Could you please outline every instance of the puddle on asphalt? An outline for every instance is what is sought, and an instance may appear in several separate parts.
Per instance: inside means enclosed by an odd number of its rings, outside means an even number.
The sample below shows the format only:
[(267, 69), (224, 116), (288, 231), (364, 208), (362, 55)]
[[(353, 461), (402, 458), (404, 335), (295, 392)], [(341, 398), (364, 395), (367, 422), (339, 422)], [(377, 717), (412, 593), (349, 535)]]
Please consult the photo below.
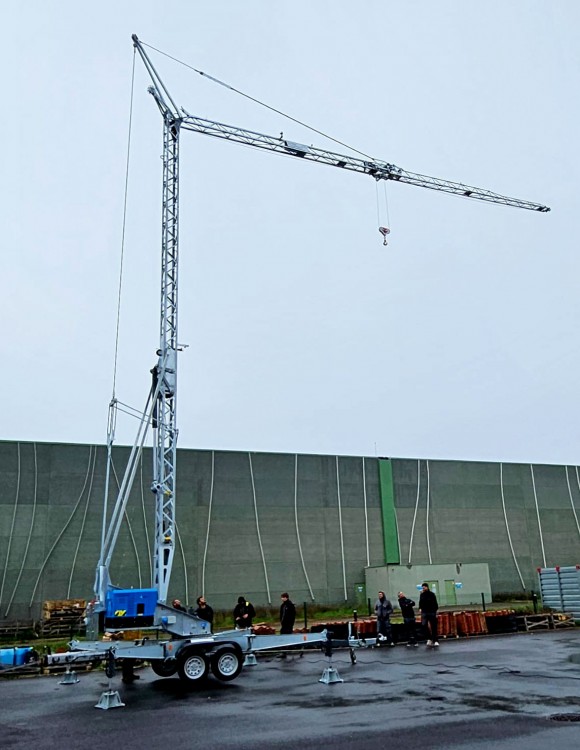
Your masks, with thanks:
[(301, 708), (318, 710), (321, 708), (346, 708), (385, 702), (392, 703), (404, 701), (403, 697), (384, 695), (355, 697), (349, 698), (338, 696), (327, 695), (305, 701), (284, 700), (271, 705), (281, 705)]

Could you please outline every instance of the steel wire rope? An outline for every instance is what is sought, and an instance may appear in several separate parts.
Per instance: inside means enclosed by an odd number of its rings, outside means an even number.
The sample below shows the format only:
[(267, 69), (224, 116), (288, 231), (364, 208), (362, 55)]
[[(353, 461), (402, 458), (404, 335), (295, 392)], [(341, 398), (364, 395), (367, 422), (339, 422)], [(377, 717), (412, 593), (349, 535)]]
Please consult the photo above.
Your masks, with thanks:
[(388, 196), (387, 185), (386, 181), (382, 181), (384, 196), (385, 204), (387, 220), (387, 228), (391, 228), (389, 205)]
[(427, 458), (426, 462), (427, 476), (427, 487), (426, 510), (426, 534), (427, 546), (428, 552), (429, 564), (432, 564), (431, 548), (430, 543), (429, 522), (430, 500), (430, 476), (429, 461)]
[(257, 501), (251, 453), (248, 452), (250, 472), (254, 506), (256, 525), (259, 547), (263, 565), (268, 599), (268, 603), (271, 604), (271, 597), (267, 571), (266, 562), (264, 553), (262, 543), (259, 525)]
[[(568, 466), (566, 465), (565, 469), (566, 473), (566, 477), (571, 506), (579, 536), (580, 536), (580, 526), (575, 506), (574, 507), (573, 499), (570, 482), (569, 477)], [(576, 470), (577, 472), (577, 467)]]
[(13, 537), (19, 497), (20, 488), (21, 468), (20, 443), (18, 441), (17, 446), (17, 474), (16, 493), (9, 538), (8, 541), (5, 566), (3, 571), (2, 582), (0, 589), (0, 609), (1, 606), (5, 583), (7, 573), (12, 541)]
[(213, 499), (214, 489), (215, 467), (215, 451), (211, 450), (211, 468), (210, 491), (208, 510), (208, 515), (204, 551), (202, 563), (202, 596), (205, 596), (205, 578), (206, 564), (208, 551), (210, 530)]
[(122, 224), (121, 241), (121, 250), (117, 304), (117, 312), (115, 343), (112, 394), (112, 399), (115, 399), (118, 354), (121, 303), (122, 293), (123, 270), (125, 243), (127, 211), (129, 178), (133, 108), (135, 74), (136, 48), (133, 48), (133, 54), (130, 98), (128, 132), (126, 156), (125, 180)]
[[(386, 215), (386, 227), (390, 229), (390, 219), (386, 181), (382, 180), (383, 188), (385, 205)], [(379, 188), (378, 186), (379, 180), (375, 180), (376, 194), (377, 220), (378, 227), (382, 227), (382, 223), (380, 213)]]
[(75, 552), (72, 562), (67, 591), (67, 599), (70, 599), (70, 595), (72, 586), (72, 581), (73, 577), (79, 550), (81, 545), (82, 536), (85, 526), (88, 510), (94, 477), (97, 452), (96, 448), (93, 455), (93, 460), (90, 483), (88, 488), (86, 504), (80, 529)]
[(188, 605), (189, 603), (189, 597), (188, 593), (189, 589), (188, 584), (188, 576), (184, 548), (178, 526), (176, 521), (175, 523), (175, 530), (181, 553), (184, 571), (184, 580), (185, 584), (184, 588), (185, 600)]
[(5, 614), (6, 618), (8, 615), (13, 601), (24, 569), (30, 545), (36, 515), (37, 503), (38, 470), (37, 459), (36, 443), (33, 443), (34, 467), (34, 484), (33, 507), (29, 531), (21, 566), (13, 590), (12, 595), (9, 601)]
[(546, 566), (546, 558), (543, 537), (539, 508), (534, 475), (533, 465), (530, 464), (532, 482), (538, 525), (542, 555), (543, 565), (545, 569)]
[(70, 524), (82, 499), (89, 477), (91, 465), (93, 446), (89, 446), (89, 454), (86, 475), (81, 491), (73, 509), (68, 519), (50, 548), (41, 566), (32, 591), (29, 607), (31, 607), (40, 579), (51, 555)]
[(414, 512), (411, 529), (408, 560), (408, 564), (411, 564), (414, 531), (418, 512), (418, 508), (420, 496), (420, 483), (421, 463), (419, 458), (417, 461), (417, 491), (415, 507)]
[(357, 149), (292, 116), (226, 83), (163, 51), (147, 43), (140, 40), (141, 44), (149, 48), (208, 79), (259, 105), (284, 117), (312, 131), (333, 142), (343, 146), (352, 151), (370, 159), (375, 158)]
[(512, 540), (508, 522), (506, 506), (505, 501), (503, 479), (503, 463), (500, 461), (500, 485), (502, 506), (508, 540), (514, 563), (524, 592), (526, 588), (517, 560)]
[(123, 274), (128, 194), (133, 111), (136, 51), (134, 47), (133, 52), (130, 97), (128, 131), (127, 142), (123, 210), (121, 237), (121, 245), (118, 288), (113, 371), (112, 394), (109, 409), (107, 436), (107, 457), (104, 496), (99, 566), (104, 562), (102, 558), (104, 553), (110, 479), (110, 472), (112, 464), (112, 448), (114, 440), (116, 421), (116, 384), (118, 357)]
[[(140, 560), (137, 547), (132, 529), (132, 526), (128, 515), (125, 508), (123, 516), (127, 524), (130, 537), (133, 547), (138, 571), (139, 587), (142, 588), (142, 578)], [(117, 484), (117, 489), (120, 490), (120, 485), (118, 477), (113, 463), (111, 461), (111, 465), (116, 484)]]
[(294, 469), (294, 511), (297, 540), (300, 558), (303, 571), (305, 577), (312, 601), (315, 601), (315, 598), (306, 569), (301, 542), (299, 529), (298, 516), (298, 491), (297, 487), (298, 485), (297, 481), (298, 473), (298, 454), (295, 454)]
[(150, 571), (151, 581), (153, 581), (153, 563), (151, 553), (149, 533), (146, 513), (143, 486), (143, 457), (141, 454), (140, 461), (140, 482), (141, 502), (144, 526), (146, 545), (148, 553), (149, 571)]
[(341, 549), (341, 555), (343, 579), (344, 595), (346, 602), (348, 598), (346, 578), (343, 532), (342, 515), (340, 485), (338, 456), (335, 456), (337, 485), (337, 498), (338, 508), (339, 526)]
[(367, 501), (366, 482), (366, 478), (365, 459), (366, 458), (362, 457), (362, 469), (363, 491), (364, 512), (365, 524), (366, 553), (367, 559), (367, 567), (370, 567), (370, 552), (369, 537), (368, 514)]

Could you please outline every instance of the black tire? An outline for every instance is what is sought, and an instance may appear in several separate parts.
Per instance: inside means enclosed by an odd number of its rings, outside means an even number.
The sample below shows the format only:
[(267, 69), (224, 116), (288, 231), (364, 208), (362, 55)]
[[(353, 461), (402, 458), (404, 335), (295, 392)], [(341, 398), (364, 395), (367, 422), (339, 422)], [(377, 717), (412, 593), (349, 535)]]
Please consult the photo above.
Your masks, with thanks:
[(225, 646), (209, 656), (213, 675), (221, 681), (230, 681), (236, 678), (242, 670), (243, 664), (243, 655), (240, 649), (233, 646)]
[(176, 674), (178, 670), (178, 665), (176, 660), (172, 659), (173, 660), (153, 660), (150, 664), (153, 671), (157, 676), (162, 677), (170, 677)]
[(197, 649), (185, 649), (184, 651), (180, 651), (177, 658), (178, 666), (178, 673), (181, 680), (190, 685), (200, 684), (205, 681), (209, 671), (209, 661), (207, 656), (204, 652)]

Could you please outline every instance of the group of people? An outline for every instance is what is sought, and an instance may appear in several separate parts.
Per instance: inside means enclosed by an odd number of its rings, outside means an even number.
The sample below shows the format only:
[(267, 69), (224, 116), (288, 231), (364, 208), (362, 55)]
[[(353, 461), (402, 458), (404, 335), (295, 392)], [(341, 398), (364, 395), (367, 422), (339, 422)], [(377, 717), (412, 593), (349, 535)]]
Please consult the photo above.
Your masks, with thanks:
[[(251, 602), (247, 600), (245, 596), (239, 596), (233, 612), (234, 625), (236, 629), (244, 629), (252, 627), (253, 620), (256, 615), (255, 609)], [(281, 593), (280, 620), (280, 634), (292, 634), (296, 617), (296, 609), (287, 592)], [(207, 603), (204, 596), (197, 597), (197, 608), (186, 608), (179, 599), (174, 599), (172, 603), (173, 608), (196, 616), (212, 624), (214, 617), (214, 611)]]
[[(435, 593), (431, 591), (428, 583), (422, 583), (418, 606), (421, 613), (421, 623), (427, 635), (427, 647), (438, 647), (437, 619), (438, 603)], [(379, 591), (375, 607), (375, 614), (377, 618), (377, 641), (388, 646), (395, 646), (390, 618), (394, 610), (391, 602), (386, 596), (384, 591)], [(398, 605), (401, 611), (408, 647), (418, 647), (416, 631), (415, 602), (400, 591), (398, 595)], [(256, 614), (254, 606), (244, 596), (240, 596), (233, 611), (235, 629), (250, 629)], [(280, 634), (292, 634), (296, 617), (296, 608), (286, 591), (281, 594), (280, 617)], [(172, 604), (175, 609), (192, 614), (212, 624), (215, 612), (202, 595), (197, 600), (197, 608), (185, 608), (179, 599), (174, 599)]]
[[(437, 619), (438, 603), (435, 593), (431, 591), (428, 583), (422, 583), (419, 600), (419, 609), (421, 613), (421, 623), (427, 635), (427, 647), (438, 647)], [(395, 646), (390, 618), (393, 613), (393, 606), (383, 591), (379, 591), (377, 600), (375, 604), (375, 612), (377, 619), (377, 641), (388, 646)], [(416, 624), (414, 607), (416, 606), (415, 602), (406, 596), (401, 590), (398, 594), (398, 604), (402, 615), (407, 643), (407, 647), (418, 647), (416, 632)]]

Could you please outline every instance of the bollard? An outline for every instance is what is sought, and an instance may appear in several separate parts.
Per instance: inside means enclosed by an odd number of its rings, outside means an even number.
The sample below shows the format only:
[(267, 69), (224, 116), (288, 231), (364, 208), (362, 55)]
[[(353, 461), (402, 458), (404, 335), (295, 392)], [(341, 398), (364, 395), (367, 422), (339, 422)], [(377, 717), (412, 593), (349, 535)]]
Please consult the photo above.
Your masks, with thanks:
[(306, 631), (308, 626), (307, 624), (308, 620), (307, 619), (307, 603), (305, 602), (303, 603), (304, 619), (304, 628)]
[(537, 614), (538, 610), (538, 598), (535, 592), (533, 590), (531, 593), (534, 612), (534, 614)]

